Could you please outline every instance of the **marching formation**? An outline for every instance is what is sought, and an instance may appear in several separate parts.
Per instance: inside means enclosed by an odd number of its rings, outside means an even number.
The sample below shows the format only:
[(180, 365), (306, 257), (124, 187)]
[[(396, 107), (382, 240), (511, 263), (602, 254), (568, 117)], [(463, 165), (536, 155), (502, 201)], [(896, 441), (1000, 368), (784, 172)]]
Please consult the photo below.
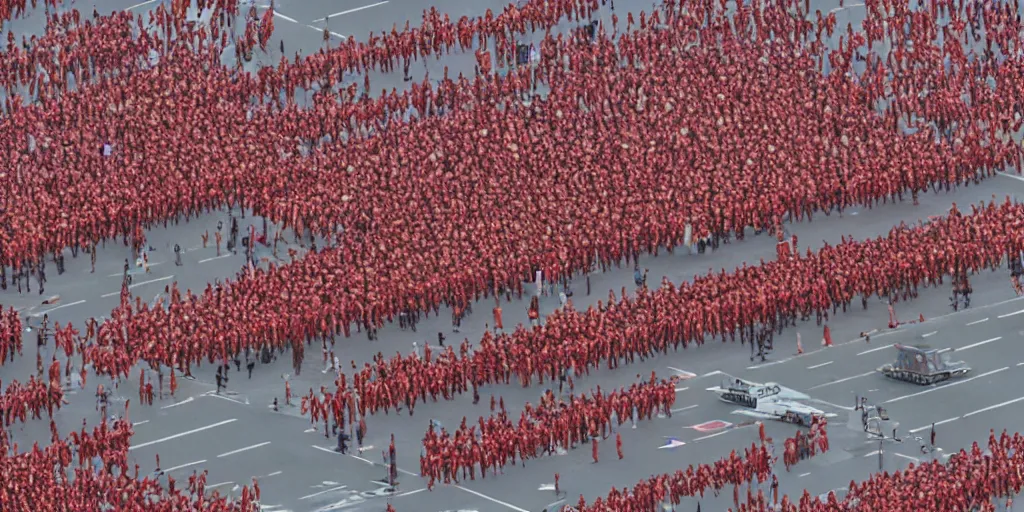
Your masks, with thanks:
[[(0, 120), (0, 140), (10, 158), (0, 177), (0, 287), (38, 277), (41, 295), (47, 256), (91, 254), (108, 241), (143, 247), (146, 229), (228, 206), (250, 209), (265, 220), (259, 238), (250, 224), (251, 241), (273, 248), (275, 263), (251, 266), (227, 283), (208, 284), (199, 295), (171, 284), (153, 305), (132, 298), (126, 280), (119, 305), (103, 323), (91, 319), (83, 334), (70, 323), (54, 324), (53, 339), (68, 361), (51, 360), (46, 381), (40, 354), (35, 376), (8, 384), (0, 398), (4, 426), (34, 420), (61, 407), (77, 353), (84, 388), (88, 369), (113, 378), (128, 377), (139, 363), (170, 370), (170, 390), (201, 361), (226, 365), (244, 353), (290, 349), (297, 374), (313, 341), (332, 352), (337, 337), (365, 329), (369, 335), (399, 316), (405, 324), (450, 308), (454, 327), (482, 296), (495, 300), (494, 332), (441, 349), (384, 357), (338, 372), (334, 391), (302, 396), (302, 413), (328, 431), (357, 423), (361, 440), (367, 416), (468, 393), (478, 402), (481, 385), (561, 385), (512, 420), (502, 400), (492, 416), (449, 432), (432, 421), (423, 441), (421, 475), (448, 483), (589, 442), (597, 464), (600, 441), (615, 433), (617, 456), (623, 458), (619, 426), (661, 413), (671, 416), (676, 381), (641, 380), (627, 389), (561, 398), (561, 386), (602, 367), (612, 368), (714, 340), (759, 343), (773, 331), (815, 316), (819, 324), (874, 295), (894, 302), (915, 297), (920, 288), (1001, 265), (1024, 249), (1024, 206), (994, 200), (925, 224), (897, 227), (881, 238), (800, 251), (795, 236), (777, 260), (648, 288), (645, 277), (581, 312), (568, 300), (541, 322), (504, 329), (500, 302), (582, 274), (638, 262), (641, 253), (709, 248), (764, 230), (784, 241), (784, 223), (902, 200), (926, 191), (968, 186), (1024, 159), (1015, 136), (1024, 126), (1017, 4), (932, 0), (924, 10), (896, 0), (868, 0), (862, 33), (798, 0), (727, 6), (725, 2), (682, 1), (569, 35), (551, 34), (562, 20), (590, 23), (597, 0), (534, 1), (454, 22), (435, 8), (423, 12), (423, 26), (343, 42), (306, 57), (287, 59), (254, 75), (239, 71), (257, 46), (266, 53), (273, 29), (274, 3), (260, 16), (254, 4), (240, 25), (237, 1), (199, 0), (194, 7), (211, 12), (209, 25), (185, 23), (192, 1), (175, 0), (143, 16), (55, 13), (56, 1), (46, 0), (47, 35), (20, 42), (11, 31), (0, 61), (0, 85), (10, 94)], [(239, 501), (206, 494), (205, 474), (193, 474), (184, 490), (128, 467), (131, 427), (127, 418), (61, 439), (51, 420), (52, 444), (23, 453), (0, 431), (0, 503), (19, 511), (36, 508), (256, 511), (260, 487), (243, 487)], [(977, 445), (950, 459), (852, 484), (846, 500), (781, 497), (785, 511), (832, 511), (855, 501), (890, 510), (992, 509), (991, 500), (1020, 492), (1021, 438), (1003, 433), (984, 456)], [(732, 485), (737, 510), (766, 510), (779, 503), (774, 461), (762, 428), (761, 443), (723, 460), (655, 477), (587, 504), (582, 495), (577, 510), (646, 511)], [(412, 61), (475, 50), (477, 75), (428, 80), (373, 96), (367, 70), (409, 72)], [(829, 449), (825, 421), (816, 418), (810, 432), (785, 440), (784, 466)], [(0, 364), (22, 352), (23, 325), (18, 310), (0, 308)], [(523, 35), (545, 31), (532, 65), (521, 65)], [(309, 254), (277, 258), (286, 227)], [(0, 2), (0, 26), (26, 10), (24, 0)], [(139, 401), (152, 406), (155, 389), (141, 372)], [(220, 56), (234, 44), (240, 69), (221, 66)], [(885, 38), (894, 48), (883, 59), (871, 47)], [(348, 82), (347, 73), (362, 74), (364, 83)]]
[[(432, 422), (423, 440), (424, 451), (420, 458), (421, 474), (429, 476), (428, 489), (432, 489), (435, 482), (443, 479), (444, 483), (459, 482), (460, 469), (464, 479), (474, 480), (478, 468), (482, 479), (490, 469), (495, 475), (508, 464), (515, 465), (518, 459), (525, 467), (526, 460), (554, 453), (559, 449), (566, 450), (591, 442), (593, 463), (599, 462), (599, 439), (605, 439), (631, 417), (635, 428), (637, 419), (650, 419), (655, 413), (670, 416), (675, 397), (675, 380), (657, 382), (652, 374), (651, 381), (603, 395), (599, 389), (590, 395), (570, 396), (568, 403), (558, 398), (548, 389), (536, 408), (527, 402), (517, 425), (510, 419), (502, 400), (500, 412), (485, 419), (479, 418), (478, 425), (468, 426), (464, 417), (458, 429), (451, 433), (442, 428), (439, 433)], [(617, 455), (622, 458), (621, 436), (616, 436)]]

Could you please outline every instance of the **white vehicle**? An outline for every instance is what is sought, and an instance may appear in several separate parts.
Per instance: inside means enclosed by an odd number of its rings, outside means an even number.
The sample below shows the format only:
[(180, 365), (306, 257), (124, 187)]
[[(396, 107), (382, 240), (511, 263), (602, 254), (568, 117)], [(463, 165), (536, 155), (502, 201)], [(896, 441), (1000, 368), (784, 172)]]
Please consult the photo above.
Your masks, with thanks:
[(757, 409), (759, 402), (766, 401), (793, 400), (807, 400), (811, 397), (771, 382), (762, 384), (731, 377), (718, 386), (707, 390), (717, 393), (721, 400), (753, 409)]
[(732, 413), (760, 419), (766, 419), (777, 420), (802, 426), (811, 426), (813, 416), (831, 418), (837, 415), (825, 412), (815, 408), (799, 403), (787, 400), (769, 399), (759, 401), (754, 409), (740, 409)]

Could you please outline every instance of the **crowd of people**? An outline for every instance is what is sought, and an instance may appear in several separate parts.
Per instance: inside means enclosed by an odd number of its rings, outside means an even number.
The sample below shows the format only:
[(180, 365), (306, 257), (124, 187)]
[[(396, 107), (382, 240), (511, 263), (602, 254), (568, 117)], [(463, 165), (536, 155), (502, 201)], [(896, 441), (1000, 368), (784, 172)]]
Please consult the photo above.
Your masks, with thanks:
[[(958, 123), (948, 142), (935, 143), (929, 129), (906, 138), (895, 131), (901, 114), (917, 110), (909, 78), (884, 116), (873, 115), (870, 90), (834, 73), (824, 77), (815, 72), (815, 52), (761, 36), (770, 29), (778, 34), (812, 30), (778, 13), (798, 3), (750, 12), (758, 44), (746, 44), (754, 29), (734, 31), (723, 13), (699, 4), (652, 14), (652, 20), (672, 21), (674, 30), (636, 30), (614, 42), (603, 31), (592, 45), (551, 37), (541, 44), (541, 61), (533, 71), (519, 69), (504, 79), (448, 80), (444, 85), (362, 102), (338, 102), (327, 94), (312, 109), (256, 110), (247, 102), (260, 82), (294, 92), (304, 81), (292, 67), (268, 68), (252, 81), (216, 72), (192, 77), (206, 63), (191, 49), (160, 69), (83, 89), (81, 95), (14, 117), (37, 120), (46, 112), (62, 110), (69, 119), (43, 124), (50, 139), (73, 141), (85, 181), (68, 182), (68, 151), (20, 152), (27, 165), (54, 170), (19, 186), (32, 200), (10, 205), (10, 219), (30, 220), (5, 247), (8, 265), (26, 265), (26, 256), (68, 246), (87, 246), (115, 234), (142, 236), (140, 226), (228, 203), (242, 203), (303, 233), (310, 229), (340, 245), (302, 270), (335, 281), (326, 296), (340, 326), (358, 323), (375, 327), (406, 310), (431, 311), (448, 302), (461, 309), (478, 295), (519, 288), (539, 268), (549, 281), (687, 241), (700, 240), (753, 226), (772, 229), (785, 217), (913, 194), (935, 183), (947, 186), (972, 180), (1019, 156), (1016, 145), (990, 143), (977, 126), (997, 127), (996, 117), (1014, 114), (1010, 80), (998, 79), (996, 90), (975, 85), (985, 77), (1015, 76), (995, 67), (940, 91), (972, 91), (971, 123)], [(548, 100), (525, 109), (508, 103), (539, 77), (554, 90)], [(450, 114), (411, 122), (398, 122), (386, 112), (404, 112), (408, 106), (440, 106)], [(310, 157), (281, 160), (281, 151), (297, 154), (295, 140), (316, 141), (328, 136), (343, 143), (320, 144)], [(921, 82), (943, 68), (914, 60), (916, 53), (898, 63)], [(692, 38), (721, 37), (721, 48), (673, 52)], [(666, 69), (715, 69), (736, 79), (709, 84), (708, 73), (667, 73)], [(363, 62), (365, 53), (343, 47), (323, 53), (348, 62)], [(179, 91), (143, 113), (131, 108), (168, 90)], [(389, 129), (372, 137), (355, 137), (360, 128), (378, 125), (386, 117)], [(486, 33), (508, 31), (517, 15), (510, 14)], [(318, 70), (344, 68), (309, 57), (304, 64)], [(81, 133), (85, 118), (97, 124), (110, 134)], [(520, 198), (517, 207), (496, 209), (512, 191)], [(853, 45), (845, 46), (840, 61), (853, 62)], [(396, 56), (386, 42), (366, 46)], [(910, 27), (934, 22), (915, 13)], [(193, 147), (170, 147), (169, 140), (190, 140)], [(115, 148), (110, 156), (101, 155), (105, 138)], [(72, 218), (64, 218), (67, 206), (81, 204)], [(644, 70), (619, 66), (621, 62), (644, 63)], [(200, 133), (219, 133), (216, 141), (201, 140)], [(701, 15), (712, 21), (706, 28), (695, 26)], [(145, 194), (110, 194), (145, 187)], [(948, 107), (927, 108), (938, 119)], [(156, 130), (153, 119), (175, 119)], [(125, 107), (106, 113), (112, 100)]]
[(777, 480), (773, 474), (774, 458), (765, 442), (759, 444), (753, 443), (740, 456), (734, 449), (729, 456), (710, 464), (691, 465), (684, 471), (678, 469), (675, 473), (658, 475), (640, 481), (632, 488), (617, 489), (613, 487), (606, 497), (600, 497), (589, 504), (584, 496), (580, 495), (579, 502), (570, 506), (578, 512), (637, 512), (659, 510), (664, 505), (678, 506), (685, 497), (704, 497), (707, 492), (713, 492), (716, 497), (721, 490), (731, 485), (733, 489), (734, 501), (740, 505), (740, 489), (743, 484), (748, 484), (747, 493), (752, 493), (751, 487), (756, 479), (758, 488), (757, 495), (763, 497), (762, 484), (772, 483), (771, 489), (777, 493)]
[[(160, 474), (140, 478), (138, 465), (130, 466), (128, 456), (133, 431), (128, 417), (109, 423), (105, 420), (89, 432), (84, 425), (80, 431), (74, 431), (66, 438), (61, 438), (54, 423), (50, 421), (51, 443), (41, 448), (37, 442), (27, 451), (20, 451), (18, 445), (11, 440), (6, 429), (0, 429), (0, 502), (5, 510), (18, 511), (61, 510), (113, 510), (137, 512), (150, 511), (170, 512), (184, 510), (202, 510), (212, 512), (257, 512), (259, 493), (257, 482), (242, 488), (240, 500), (227, 499), (215, 491), (207, 497), (201, 488), (205, 483), (205, 474), (192, 474), (187, 487), (177, 487), (173, 476)], [(167, 488), (163, 487), (162, 478), (166, 478)]]
[(54, 408), (59, 409), (67, 402), (62, 385), (60, 363), (54, 358), (50, 364), (48, 381), (42, 378), (42, 373), (38, 379), (35, 375), (30, 375), (28, 381), (23, 384), (16, 380), (10, 382), (5, 389), (0, 381), (0, 388), (3, 392), (0, 396), (0, 417), (5, 428), (9, 427), (17, 421), (25, 424), (27, 417), (32, 420), (41, 419), (44, 411), (51, 419), (54, 413)]
[[(671, 416), (671, 409), (676, 397), (675, 379), (656, 381), (653, 375), (651, 380), (605, 394), (599, 389), (589, 395), (570, 396), (568, 402), (556, 397), (553, 391), (547, 390), (536, 407), (527, 402), (517, 424), (512, 421), (502, 402), (500, 411), (486, 419), (480, 417), (477, 425), (467, 425), (466, 418), (452, 433), (431, 423), (423, 440), (424, 449), (420, 458), (421, 474), (429, 477), (428, 489), (432, 489), (435, 482), (458, 483), (460, 478), (474, 480), (478, 469), (483, 479), (489, 469), (495, 476), (507, 465), (519, 462), (525, 466), (526, 460), (590, 444), (594, 463), (599, 462), (599, 439), (606, 439), (632, 417), (634, 428), (638, 419), (651, 419), (656, 413)], [(616, 432), (616, 448), (619, 459), (623, 457), (621, 438)]]
[(20, 314), (10, 305), (7, 309), (0, 308), (0, 366), (9, 361), (13, 362), (15, 355), (20, 355), (22, 352), (22, 330), (23, 328)]
[(826, 417), (813, 416), (809, 432), (797, 431), (793, 437), (785, 439), (784, 446), (783, 460), (787, 471), (800, 461), (814, 456), (818, 453), (828, 451), (829, 445), (827, 431), (827, 421)]
[[(5, 89), (29, 84), (40, 104), (8, 103), (0, 131), (13, 166), (0, 179), (0, 280), (6, 289), (6, 269), (31, 272), (47, 253), (90, 249), (112, 237), (141, 244), (145, 228), (229, 204), (247, 207), (295, 231), (297, 241), (318, 234), (330, 247), (287, 265), (251, 271), (196, 295), (173, 288), (155, 307), (124, 297), (110, 319), (81, 337), (69, 324), (55, 338), (68, 357), (77, 349), (97, 372), (124, 377), (139, 360), (185, 373), (204, 359), (224, 364), (244, 351), (290, 346), (300, 366), (305, 343), (365, 328), (371, 332), (401, 314), (439, 313), (441, 305), (452, 306), (454, 319), (480, 296), (521, 294), (537, 272), (552, 282), (682, 245), (711, 246), (754, 229), (781, 233), (781, 222), (911, 196), (927, 189), (971, 184), (1024, 156), (1009, 135), (1022, 127), (1018, 22), (1002, 4), (932, 1), (930, 10), (912, 10), (905, 2), (869, 1), (863, 34), (848, 28), (837, 50), (829, 50), (821, 33), (836, 30), (834, 13), (810, 22), (810, 7), (796, 0), (741, 7), (732, 18), (715, 2), (681, 2), (626, 21), (627, 34), (598, 27), (592, 38), (545, 36), (536, 66), (488, 76), (491, 45), (506, 65), (520, 35), (570, 19), (585, 22), (597, 8), (596, 0), (537, 1), (454, 23), (435, 9), (424, 13), (424, 26), (340, 45), (247, 77), (218, 65), (237, 2), (199, 2), (215, 10), (209, 27), (185, 26), (185, 0), (155, 10), (156, 37), (128, 13), (82, 22), (76, 13), (53, 15), (47, 35), (18, 49), (10, 33), (0, 72)], [(883, 239), (842, 244), (676, 284), (615, 295), (582, 313), (568, 304), (533, 328), (523, 327), (431, 354), (374, 358), (322, 402), (310, 393), (312, 421), (349, 418), (438, 398), (515, 380), (523, 386), (633, 361), (715, 338), (752, 342), (761, 333), (816, 314), (820, 323), (859, 297), (905, 298), (951, 274), (996, 267), (1024, 247), (1020, 206), (994, 203), (923, 226), (900, 226)], [(534, 450), (591, 438), (597, 461), (597, 432), (611, 416), (598, 395), (555, 406), (550, 397), (514, 427), (506, 413), (452, 437), (430, 430), (426, 473), (445, 480), (470, 467), (498, 467), (502, 452), (488, 439), (532, 440)], [(733, 483), (735, 490), (771, 466), (761, 446), (717, 465), (661, 477), (586, 510), (647, 510), (656, 503)], [(334, 92), (346, 72), (407, 69), (411, 60), (475, 47), (482, 73), (371, 97), (369, 81)], [(61, 405), (60, 364), (53, 360), (48, 384), (41, 378), (9, 386), (2, 397), (5, 423)], [(88, 480), (90, 486), (143, 499), (148, 481), (128, 483), (126, 463), (119, 472)], [(0, 351), (21, 352), (21, 325), (14, 311), (0, 313)], [(244, 31), (266, 50), (271, 14), (249, 17)], [(10, 467), (33, 469), (63, 446), (54, 452), (36, 450)], [(865, 49), (886, 35), (896, 43), (885, 61)], [(643, 410), (672, 407), (653, 382)], [(552, 89), (545, 101), (516, 102), (542, 84)], [(294, 104), (301, 89), (318, 90), (309, 109)], [(982, 21), (986, 48), (977, 54), (959, 43), (979, 38)], [(252, 496), (246, 488), (241, 505), (220, 503), (221, 509), (251, 509)], [(531, 437), (542, 424), (570, 438)], [(443, 453), (470, 443), (468, 461)], [(19, 11), (17, 2), (6, 2), (0, 21)], [(161, 53), (161, 66), (145, 66), (152, 49)], [(856, 61), (865, 60), (868, 72), (851, 77)], [(87, 506), (103, 491), (76, 496)], [(75, 74), (75, 91), (64, 84), (68, 72)], [(940, 11), (953, 21), (939, 26)]]
[[(944, 276), (999, 267), (1007, 255), (1016, 255), (1024, 246), (1023, 206), (1008, 202), (971, 205), (972, 214), (964, 215), (954, 208), (949, 216), (921, 225), (895, 227), (886, 237), (862, 242), (850, 240), (772, 262), (704, 275), (678, 285), (665, 281), (656, 292), (642, 287), (634, 294), (610, 292), (608, 300), (581, 312), (566, 307), (549, 315), (541, 327), (518, 326), (509, 333), (485, 333), (477, 344), (464, 340), (458, 348), (449, 345), (437, 354), (432, 350), (387, 358), (379, 354), (351, 376), (361, 415), (426, 399), (426, 394), (447, 398), (490, 384), (553, 382), (565, 371), (577, 377), (603, 365), (610, 368), (713, 339), (754, 341), (761, 333), (816, 315), (824, 323), (833, 312), (851, 307), (858, 297), (865, 308), (869, 297), (878, 296), (897, 301), (915, 296), (920, 286), (940, 286)], [(87, 336), (85, 357), (100, 373), (123, 376), (138, 360), (174, 367), (185, 375), (191, 365), (203, 361), (225, 363), (244, 351), (291, 346), (299, 354), (312, 337), (331, 333), (333, 318), (288, 315), (289, 297), (272, 291), (277, 284), (294, 281), (281, 275), (302, 262), (241, 279), (229, 286), (209, 286), (202, 296), (185, 298), (172, 286), (168, 305), (126, 304), (114, 311), (112, 318)], [(234, 303), (227, 297), (246, 287), (253, 302)], [(239, 323), (234, 324), (228, 311), (237, 311)], [(320, 305), (319, 296), (313, 295), (308, 301)]]

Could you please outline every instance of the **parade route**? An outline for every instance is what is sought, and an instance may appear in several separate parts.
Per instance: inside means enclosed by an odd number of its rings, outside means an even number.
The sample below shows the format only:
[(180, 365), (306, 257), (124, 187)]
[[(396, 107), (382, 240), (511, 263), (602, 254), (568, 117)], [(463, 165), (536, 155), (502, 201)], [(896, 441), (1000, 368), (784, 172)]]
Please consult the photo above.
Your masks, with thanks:
[[(987, 439), (990, 428), (1017, 430), (1024, 416), (1024, 297), (1017, 297), (1004, 270), (971, 276), (974, 292), (971, 308), (954, 312), (949, 305), (949, 283), (921, 289), (920, 297), (893, 306), (900, 326), (889, 329), (887, 306), (874, 296), (864, 310), (857, 301), (819, 326), (813, 317), (774, 336), (774, 350), (764, 362), (754, 358), (749, 346), (720, 339), (612, 369), (596, 369), (574, 381), (576, 393), (627, 387), (652, 375), (679, 378), (672, 415), (620, 426), (625, 458), (616, 459), (613, 438), (599, 440), (601, 461), (592, 464), (589, 446), (505, 468), (502, 473), (428, 488), (419, 470), (422, 439), (432, 421), (449, 428), (490, 415), (491, 398), (502, 399), (511, 418), (518, 419), (527, 404), (536, 404), (548, 385), (482, 386), (476, 405), (470, 394), (417, 406), (414, 413), (390, 411), (367, 418), (368, 430), (362, 449), (353, 445), (345, 455), (335, 451), (337, 437), (300, 414), (300, 397), (332, 385), (337, 374), (325, 365), (318, 342), (309, 346), (298, 374), (287, 352), (251, 371), (232, 361), (223, 390), (215, 382), (213, 363), (193, 368), (194, 379), (178, 376), (178, 391), (171, 398), (166, 381), (152, 406), (140, 403), (139, 374), (154, 383), (166, 375), (138, 364), (127, 379), (117, 382), (90, 374), (86, 385), (69, 385), (68, 404), (53, 416), (62, 434), (102, 420), (93, 391), (99, 383), (112, 392), (109, 416), (129, 418), (135, 428), (129, 458), (143, 473), (183, 481), (194, 472), (208, 471), (208, 491), (235, 496), (233, 489), (258, 480), (267, 512), (381, 512), (389, 502), (402, 511), (552, 511), (583, 496), (589, 501), (653, 475), (715, 461), (758, 441), (757, 423), (708, 390), (731, 378), (776, 383), (809, 395), (809, 403), (837, 416), (830, 423), (831, 451), (786, 469), (777, 464), (781, 495), (822, 494), (873, 474), (944, 457)], [(195, 293), (244, 273), (246, 257), (199, 241), (237, 218), (244, 234), (263, 225), (263, 218), (236, 210), (216, 212), (148, 231), (149, 272), (129, 263), (135, 258), (119, 240), (109, 240), (100, 248), (94, 270), (87, 255), (65, 253), (67, 270), (49, 273), (45, 291), (6, 289), (0, 301), (19, 310), (27, 324), (25, 355), (0, 368), (0, 381), (23, 380), (35, 372), (36, 357), (48, 362), (58, 351), (52, 342), (37, 349), (35, 332), (44, 322), (84, 326), (87, 320), (107, 318), (120, 299), (124, 264), (129, 264), (131, 296), (154, 306), (172, 284)], [(323, 46), (323, 29), (333, 37), (327, 45), (399, 27), (433, 5), (456, 18), (502, 7), (506, 3), (365, 1), (289, 0), (274, 3), (279, 23), (269, 52), (257, 60), (274, 63), (282, 57), (277, 44), (284, 40), (284, 56), (312, 54)], [(789, 232), (799, 237), (802, 250), (884, 235), (901, 222), (909, 224), (947, 213), (954, 203), (962, 206), (1024, 193), (1020, 177), (1008, 174), (947, 192), (921, 194), (918, 206), (907, 201), (814, 216), (814, 221), (787, 225)], [(476, 344), (493, 323), (490, 302), (480, 301), (455, 331), (448, 308), (422, 318), (413, 331), (389, 323), (371, 342), (364, 331), (333, 340), (333, 352), (346, 372), (374, 359), (423, 349), (440, 350), (439, 333), (456, 349), (464, 338)], [(659, 256), (641, 256), (651, 288), (693, 280), (695, 276), (776, 258), (776, 239), (747, 230), (748, 236), (701, 255), (683, 246)], [(888, 379), (876, 370), (896, 358), (896, 344), (949, 349), (972, 370), (962, 378), (924, 387)], [(584, 310), (622, 289), (634, 292), (633, 269), (625, 266), (575, 278), (570, 284), (576, 309)], [(857, 428), (860, 413), (853, 409), (860, 396), (887, 408), (905, 441), (879, 443)], [(454, 73), (473, 71), (471, 52), (415, 64), (414, 77), (439, 76), (448, 65)], [(11, 428), (12, 439), (24, 447), (50, 439), (47, 421), (31, 421)], [(505, 331), (529, 324), (526, 296), (503, 301)], [(685, 501), (678, 510), (724, 510), (733, 504), (731, 491)], [(105, 0), (97, 2), (102, 13), (116, 8), (147, 14), (159, 1)], [(385, 457), (391, 435), (396, 439), (399, 485), (388, 485)], [(852, 23), (863, 16), (863, 3), (840, 7), (832, 0), (817, 8), (839, 12)], [(373, 73), (374, 88), (408, 87), (399, 72)], [(768, 421), (767, 435), (780, 441), (796, 433), (796, 426)], [(539, 297), (542, 317), (560, 308), (557, 290)], [(934, 424), (939, 450), (923, 454), (917, 437), (927, 437)], [(619, 1), (616, 13), (650, 8), (641, 1)], [(822, 347), (823, 325), (829, 325), (835, 346)], [(287, 263), (286, 248), (280, 258), (264, 255), (276, 264)], [(180, 267), (172, 247), (183, 247)], [(40, 25), (38, 17), (13, 24)], [(60, 296), (56, 303), (41, 304), (48, 296)], [(597, 14), (610, 21), (610, 6)], [(292, 243), (286, 246), (304, 252), (307, 247)]]

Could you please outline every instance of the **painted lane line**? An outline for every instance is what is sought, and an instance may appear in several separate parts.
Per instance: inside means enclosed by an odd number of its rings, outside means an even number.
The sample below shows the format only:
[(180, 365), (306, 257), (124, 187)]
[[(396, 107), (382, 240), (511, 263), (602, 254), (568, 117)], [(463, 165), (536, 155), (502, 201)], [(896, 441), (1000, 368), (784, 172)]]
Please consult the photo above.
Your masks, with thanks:
[(1017, 365), (1015, 366), (1021, 367), (1019, 366), (1024, 366), (1024, 362), (1020, 362), (1022, 363), (1017, 363)]
[(833, 364), (833, 361), (829, 361), (824, 363), (807, 367), (807, 369), (815, 369), (827, 366)]
[(672, 413), (675, 413), (684, 411), (692, 409), (698, 407), (699, 404), (694, 404), (689, 406), (688, 406), (671, 410)]
[(132, 424), (133, 427), (136, 426), (148, 423), (151, 420), (142, 420), (144, 421), (134, 422)]
[(1011, 313), (1000, 315), (997, 316), (998, 319), (1001, 319), (1014, 316), (1021, 314), (1024, 314), (1024, 309)]
[(1020, 181), (1024, 181), (1024, 178), (1014, 175), (1006, 173), (1001, 171), (997, 171), (997, 174), (1002, 176)]
[(222, 254), (222, 255), (204, 259), (199, 261), (198, 263), (203, 263), (212, 261), (229, 257), (233, 256), (233, 254), (231, 253), (225, 253), (227, 254)]
[(226, 400), (243, 405), (248, 405), (248, 403), (244, 402), (225, 396), (213, 392), (209, 392), (200, 396), (207, 397), (214, 397)]
[(809, 472), (805, 473), (803, 473), (799, 475), (800, 478), (805, 477), (811, 475), (811, 473)]
[(217, 458), (221, 458), (240, 453), (254, 449), (271, 444), (271, 442), (269, 441), (231, 451), (218, 455)]
[(282, 471), (275, 471), (275, 472), (268, 474), (263, 478), (270, 477), (282, 474)]
[(206, 462), (206, 460), (197, 461), (188, 463), (177, 466), (164, 470), (164, 473), (169, 473), (179, 469), (181, 469), (192, 466), (202, 464)]
[(976, 347), (997, 341), (1002, 339), (1001, 335), (1000, 337), (997, 337), (983, 341), (979, 342), (956, 349), (957, 351), (961, 351)]
[(125, 9), (125, 11), (130, 11), (140, 7), (142, 7), (156, 2), (158, 0), (148, 0), (131, 6)]
[[(863, 7), (864, 5), (863, 3), (860, 3), (856, 4), (852, 4), (848, 6), (841, 7), (837, 7), (830, 10), (830, 13), (837, 13), (844, 10), (853, 8), (858, 7)], [(1011, 177), (1013, 176), (1008, 176)]]
[(754, 370), (773, 366), (786, 363), (794, 359), (793, 357), (789, 357), (778, 361), (773, 361), (764, 363), (757, 365), (747, 367), (748, 370)]
[(182, 401), (173, 404), (165, 405), (167, 406), (162, 406), (161, 409), (167, 409), (175, 407), (189, 403), (193, 401), (195, 399), (192, 397), (190, 397)]
[(78, 305), (86, 302), (86, 300), (80, 300), (75, 302), (67, 304), (60, 305), (42, 312), (35, 313), (29, 316), (34, 318), (38, 318), (53, 312), (54, 311), (67, 307)]
[(876, 450), (874, 451), (873, 451), (864, 455), (865, 458), (868, 457), (874, 456), (879, 454), (882, 453), (880, 450)]
[[(342, 40), (347, 40), (348, 36), (332, 31), (327, 31), (331, 35), (337, 37)], [(322, 33), (324, 28), (308, 25), (304, 25), (309, 28), (317, 31)]]
[(907, 459), (913, 461), (917, 463), (920, 463), (920, 459), (910, 456), (894, 452), (893, 455)]
[(685, 379), (689, 379), (698, 376), (695, 373), (669, 366), (667, 368), (676, 372)]
[(679, 388), (675, 388), (675, 392), (678, 393), (690, 389), (687, 387), (677, 387)]
[(879, 351), (887, 349), (894, 346), (894, 344), (890, 344), (883, 346), (872, 349), (858, 353), (855, 355), (859, 356)]
[(970, 326), (978, 324), (985, 322), (989, 320), (989, 316), (985, 318), (980, 320), (973, 321), (966, 324), (968, 326)]
[(463, 487), (459, 485), (455, 485), (454, 487), (492, 502), (506, 507), (517, 512), (529, 512), (528, 510), (520, 508), (511, 504), (501, 501), (468, 488)]
[(152, 441), (129, 447), (129, 451), (149, 446), (168, 441), (214, 428), (235, 422), (238, 419), (229, 419), (217, 423), (166, 437)]
[(312, 22), (317, 22), (326, 21), (332, 18), (345, 15), (364, 10), (389, 3), (387, 0), (385, 0), (372, 4), (351, 9), (337, 13), (331, 14), (323, 18), (317, 19)]
[(345, 485), (340, 486), (336, 487), (323, 491), (309, 495), (299, 498), (300, 500), (304, 500), (318, 496), (328, 493), (346, 489), (349, 486)]
[[(921, 427), (910, 430), (909, 432), (913, 434), (927, 430), (931, 429), (933, 424), (929, 424)], [(937, 426), (949, 423), (960, 419), (959, 417), (955, 417), (936, 422), (935, 421), (934, 426)]]
[(961, 418), (966, 418), (989, 411), (1024, 401), (1024, 396), (1019, 398), (1015, 399), (1004, 402), (987, 407), (974, 411), (964, 414)]
[[(169, 280), (175, 277), (172, 275), (165, 277), (137, 283), (131, 285), (127, 288), (130, 290), (143, 285)], [(101, 298), (106, 298), (119, 295), (121, 292), (119, 291), (101, 295)]]
[(817, 389), (836, 384), (875, 374), (877, 372), (871, 371), (865, 373), (825, 383), (814, 386), (808, 389), (811, 390)]
[(708, 439), (722, 435), (723, 435), (735, 429), (728, 429), (712, 434), (693, 439), (694, 442)]
[(407, 496), (420, 493), (427, 490), (426, 488), (422, 488), (420, 489), (403, 493), (396, 495), (396, 497), (400, 497)]
[(212, 485), (208, 485), (204, 488), (208, 489), (212, 489), (232, 484), (235, 483), (232, 481), (226, 481), (228, 482), (224, 482)]
[(1009, 367), (1005, 367), (998, 369), (965, 379), (956, 381), (942, 386), (939, 386), (915, 393), (894, 398), (884, 402), (886, 404), (897, 402), (910, 398), (953, 387), (1001, 372), (1009, 369)]
[(297, 24), (299, 23), (296, 19), (289, 17), (275, 10), (274, 15), (283, 19), (290, 22)]
[(938, 333), (938, 331), (933, 331), (922, 335), (922, 338), (926, 338), (934, 335)]

